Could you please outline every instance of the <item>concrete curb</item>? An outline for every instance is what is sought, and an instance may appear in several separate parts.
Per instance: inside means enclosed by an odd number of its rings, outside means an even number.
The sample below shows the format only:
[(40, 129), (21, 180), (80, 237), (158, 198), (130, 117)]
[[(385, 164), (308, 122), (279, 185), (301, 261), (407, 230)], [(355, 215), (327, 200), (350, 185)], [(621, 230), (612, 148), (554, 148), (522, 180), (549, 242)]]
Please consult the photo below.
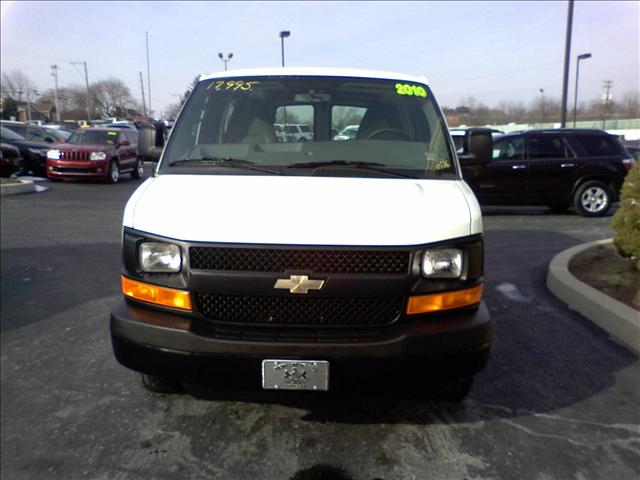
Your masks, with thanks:
[(0, 185), (0, 196), (4, 196), (36, 192), (36, 187), (33, 181), (27, 180), (17, 180), (21, 183), (17, 184), (8, 184)]
[(559, 253), (552, 260), (549, 265), (547, 279), (547, 286), (552, 293), (573, 309), (605, 330), (618, 341), (634, 351), (640, 355), (640, 316), (639, 312), (580, 281), (569, 272), (568, 266), (572, 258), (583, 251), (597, 245), (604, 245), (612, 243), (612, 238), (578, 245)]

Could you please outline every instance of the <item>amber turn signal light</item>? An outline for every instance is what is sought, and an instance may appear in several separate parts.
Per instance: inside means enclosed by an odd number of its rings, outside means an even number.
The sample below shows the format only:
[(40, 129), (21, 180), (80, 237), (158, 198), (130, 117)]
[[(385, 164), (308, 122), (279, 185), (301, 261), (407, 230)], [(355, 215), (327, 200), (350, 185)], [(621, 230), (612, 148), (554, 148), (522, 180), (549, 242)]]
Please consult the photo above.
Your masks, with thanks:
[(130, 298), (155, 304), (179, 309), (188, 310), (192, 310), (191, 298), (189, 292), (181, 290), (173, 289), (145, 283), (141, 282), (122, 276), (122, 291), (124, 295)]
[(482, 298), (483, 288), (483, 284), (480, 284), (467, 289), (433, 294), (416, 296), (410, 297), (406, 311), (408, 315), (441, 311), (459, 308), (474, 305), (480, 302)]

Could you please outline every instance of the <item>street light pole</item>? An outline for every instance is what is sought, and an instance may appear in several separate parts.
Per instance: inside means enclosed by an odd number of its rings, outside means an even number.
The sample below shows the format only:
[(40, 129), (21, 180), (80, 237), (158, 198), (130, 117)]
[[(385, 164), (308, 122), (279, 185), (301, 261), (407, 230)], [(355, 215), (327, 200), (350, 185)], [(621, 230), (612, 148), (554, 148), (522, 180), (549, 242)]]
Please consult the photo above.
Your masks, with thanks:
[(290, 36), (290, 31), (280, 31), (279, 35), (281, 39), (281, 51), (282, 67), (286, 66), (285, 65), (284, 46), (284, 38), (286, 38)]
[(233, 53), (228, 53), (227, 58), (225, 59), (223, 54), (222, 53), (218, 53), (218, 57), (224, 62), (224, 70), (227, 71), (227, 64), (233, 56)]
[(579, 70), (580, 60), (587, 59), (593, 56), (589, 53), (585, 53), (580, 55), (577, 57), (576, 68), (575, 92), (574, 99), (573, 123), (573, 128), (576, 128), (577, 110), (578, 86)]
[(562, 111), (561, 128), (566, 128), (567, 110), (568, 84), (569, 67), (570, 59), (571, 39), (573, 12), (574, 0), (569, 0), (568, 5), (565, 51), (565, 60), (563, 80), (562, 105), (561, 104)]

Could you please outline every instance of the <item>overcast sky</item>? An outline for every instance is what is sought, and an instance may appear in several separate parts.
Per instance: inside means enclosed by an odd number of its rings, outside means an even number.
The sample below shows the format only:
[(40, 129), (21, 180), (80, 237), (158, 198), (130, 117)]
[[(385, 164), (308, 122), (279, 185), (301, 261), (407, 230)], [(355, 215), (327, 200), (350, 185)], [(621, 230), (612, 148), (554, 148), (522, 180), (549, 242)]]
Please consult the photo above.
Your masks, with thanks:
[[(140, 99), (139, 70), (146, 76), (145, 31), (149, 31), (152, 109), (162, 111), (180, 95), (195, 76), (224, 69), (217, 52), (234, 52), (229, 68), (280, 66), (280, 30), (291, 30), (291, 37), (285, 40), (286, 66), (327, 66), (365, 68), (426, 75), (440, 104), (455, 107), (463, 97), (472, 96), (491, 106), (503, 100), (532, 101), (542, 87), (546, 95), (561, 98), (567, 2), (193, 2), (3, 2), (1, 24), (1, 71), (20, 69), (41, 89), (53, 87), (50, 64), (58, 63), (60, 86), (84, 83), (81, 67), (71, 66), (70, 61), (87, 61), (90, 82), (113, 76), (122, 79)], [(612, 80), (614, 100), (627, 91), (640, 89), (640, 2), (576, 2), (574, 12), (570, 99), (573, 91), (576, 54), (590, 52), (594, 57), (581, 63), (580, 90), (582, 99), (600, 98), (603, 80)]]

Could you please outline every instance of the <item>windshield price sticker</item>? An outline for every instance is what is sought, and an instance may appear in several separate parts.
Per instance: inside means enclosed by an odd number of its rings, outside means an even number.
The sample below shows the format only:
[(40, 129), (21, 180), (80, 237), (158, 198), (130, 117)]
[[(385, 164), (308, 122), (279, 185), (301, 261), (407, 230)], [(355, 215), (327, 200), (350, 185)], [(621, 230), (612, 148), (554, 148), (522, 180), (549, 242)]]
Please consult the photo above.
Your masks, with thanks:
[(217, 91), (235, 91), (248, 92), (253, 91), (253, 87), (259, 84), (259, 81), (228, 80), (220, 80), (214, 82), (209, 85), (207, 89), (211, 89), (212, 87)]
[(413, 85), (409, 84), (395, 83), (396, 93), (399, 95), (410, 96), (427, 97), (427, 92), (425, 88), (421, 86)]
[(113, 136), (117, 136), (118, 134), (118, 133), (113, 131), (109, 131), (108, 130), (107, 135)]

